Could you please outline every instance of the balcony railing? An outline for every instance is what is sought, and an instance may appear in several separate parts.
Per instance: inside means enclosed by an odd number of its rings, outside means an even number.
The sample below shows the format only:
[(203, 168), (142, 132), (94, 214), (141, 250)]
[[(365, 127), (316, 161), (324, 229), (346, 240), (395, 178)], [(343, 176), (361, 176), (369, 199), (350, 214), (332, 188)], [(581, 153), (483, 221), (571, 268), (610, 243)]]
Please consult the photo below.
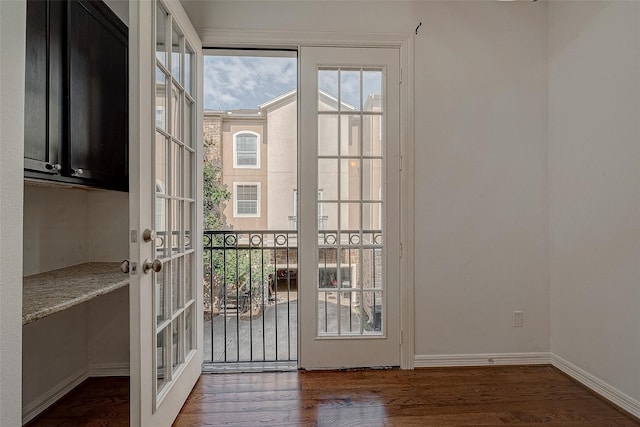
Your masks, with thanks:
[(297, 231), (281, 231), (205, 231), (203, 238), (204, 247), (205, 353), (205, 363), (254, 362), (291, 362), (297, 360)]
[[(275, 231), (204, 231), (204, 255), (205, 367), (247, 362), (290, 363), (297, 359), (298, 232), (290, 230)], [(343, 335), (382, 335), (383, 257), (382, 230), (319, 230), (317, 245), (318, 267), (316, 283), (307, 283), (308, 289), (316, 288), (318, 301), (318, 334), (330, 336)]]

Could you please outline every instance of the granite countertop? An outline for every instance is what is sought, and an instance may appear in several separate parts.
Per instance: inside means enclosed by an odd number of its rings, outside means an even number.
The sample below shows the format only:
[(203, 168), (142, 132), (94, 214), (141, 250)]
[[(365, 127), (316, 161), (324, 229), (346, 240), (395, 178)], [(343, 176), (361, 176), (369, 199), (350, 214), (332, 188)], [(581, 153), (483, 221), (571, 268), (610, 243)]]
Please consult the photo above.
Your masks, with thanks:
[(119, 267), (119, 263), (86, 263), (74, 266), (25, 277), (23, 281), (23, 325), (27, 324), (84, 302), (96, 297), (113, 291), (129, 284), (129, 275), (122, 273)]

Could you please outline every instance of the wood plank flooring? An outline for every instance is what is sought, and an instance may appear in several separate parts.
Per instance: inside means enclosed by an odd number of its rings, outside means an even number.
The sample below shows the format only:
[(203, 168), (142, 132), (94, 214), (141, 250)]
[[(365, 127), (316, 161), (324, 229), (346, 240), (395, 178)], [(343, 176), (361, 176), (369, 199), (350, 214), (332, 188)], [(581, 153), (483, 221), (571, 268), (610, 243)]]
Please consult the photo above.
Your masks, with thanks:
[(34, 420), (27, 424), (28, 427), (37, 426), (122, 426), (129, 426), (129, 377), (102, 377), (100, 378), (89, 378)]
[[(547, 366), (528, 366), (524, 367), (489, 367), (418, 369), (414, 371), (387, 370), (329, 371), (202, 375), (177, 419), (174, 426), (415, 426), (498, 426), (507, 425), (530, 426), (640, 426), (638, 422), (597, 397), (553, 367)], [(93, 425), (116, 426), (128, 424), (128, 379), (89, 379), (29, 426)]]

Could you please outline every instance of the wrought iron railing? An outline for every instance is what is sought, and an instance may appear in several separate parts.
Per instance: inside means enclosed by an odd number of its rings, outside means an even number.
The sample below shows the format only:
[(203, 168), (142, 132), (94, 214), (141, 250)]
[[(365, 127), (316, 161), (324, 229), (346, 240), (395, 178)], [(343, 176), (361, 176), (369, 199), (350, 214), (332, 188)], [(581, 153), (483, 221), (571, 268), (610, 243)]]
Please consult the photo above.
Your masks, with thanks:
[(289, 230), (283, 231), (205, 231), (203, 238), (204, 248), (205, 364), (240, 362), (291, 362), (297, 360), (297, 232)]

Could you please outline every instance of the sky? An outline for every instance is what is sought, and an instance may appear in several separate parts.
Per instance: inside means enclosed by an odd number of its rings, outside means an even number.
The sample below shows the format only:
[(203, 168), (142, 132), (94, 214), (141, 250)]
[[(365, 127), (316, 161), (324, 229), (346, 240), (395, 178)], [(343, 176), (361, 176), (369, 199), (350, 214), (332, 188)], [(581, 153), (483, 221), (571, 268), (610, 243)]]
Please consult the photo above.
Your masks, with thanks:
[[(204, 108), (215, 110), (256, 109), (259, 105), (297, 88), (297, 58), (232, 56), (204, 56)], [(359, 109), (360, 103), (360, 71), (342, 71), (340, 77), (340, 96), (343, 101)], [(381, 93), (382, 75), (381, 71), (364, 71), (362, 75), (362, 96), (365, 100), (369, 93)], [(338, 71), (320, 70), (318, 76), (318, 88), (338, 98)]]
[(255, 109), (261, 104), (296, 88), (297, 84), (297, 71), (296, 58), (252, 57), (222, 56), (204, 56), (204, 108), (218, 110), (245, 109)]

